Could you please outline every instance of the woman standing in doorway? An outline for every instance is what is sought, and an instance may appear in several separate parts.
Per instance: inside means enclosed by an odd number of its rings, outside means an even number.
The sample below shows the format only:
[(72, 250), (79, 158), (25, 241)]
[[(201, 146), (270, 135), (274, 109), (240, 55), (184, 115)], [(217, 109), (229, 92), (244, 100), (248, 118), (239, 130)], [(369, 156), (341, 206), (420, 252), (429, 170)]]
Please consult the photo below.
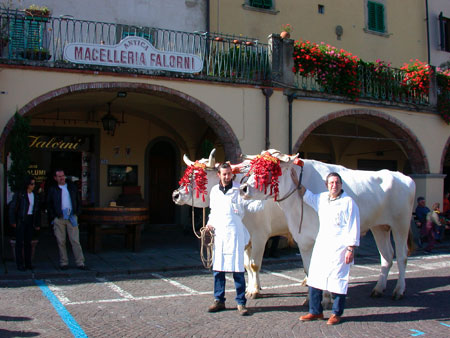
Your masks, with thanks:
[(33, 268), (31, 262), (32, 248), (31, 243), (32, 241), (33, 229), (40, 230), (40, 212), (38, 195), (34, 193), (35, 183), (34, 177), (28, 176), (25, 181), (24, 189), (14, 194), (9, 210), (9, 217), (11, 226), (15, 228), (16, 238), (15, 252), (17, 268), (19, 271), (32, 270)]

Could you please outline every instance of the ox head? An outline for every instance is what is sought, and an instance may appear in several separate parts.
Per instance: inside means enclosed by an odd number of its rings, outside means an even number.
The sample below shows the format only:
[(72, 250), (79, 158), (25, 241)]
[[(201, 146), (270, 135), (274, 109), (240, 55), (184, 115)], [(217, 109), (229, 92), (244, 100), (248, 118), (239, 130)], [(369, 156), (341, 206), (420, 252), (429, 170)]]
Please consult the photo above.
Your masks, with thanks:
[[(203, 159), (193, 162), (185, 154), (183, 158), (187, 166), (184, 174), (179, 183), (180, 187), (173, 192), (172, 197), (173, 201), (178, 205), (190, 205), (196, 207), (203, 208), (209, 206), (209, 192), (213, 186), (219, 183), (219, 179), (216, 169), (218, 165), (215, 161), (215, 149), (213, 149), (208, 159)], [(250, 161), (247, 160), (240, 164), (230, 164), (232, 168), (233, 173), (237, 175), (240, 180), (243, 172), (247, 172), (250, 167)]]
[(289, 173), (294, 163), (299, 164), (298, 159), (296, 162), (297, 155), (286, 155), (274, 149), (270, 149), (255, 156), (246, 156), (245, 159), (251, 159), (251, 167), (247, 174), (245, 183), (241, 183), (240, 189), (240, 193), (245, 199), (264, 200), (272, 197), (275, 201), (289, 193), (292, 188), (293, 183)]
[(173, 202), (179, 205), (183, 205), (187, 204), (196, 207), (203, 208), (209, 206), (209, 195), (208, 193), (214, 184), (217, 184), (218, 180), (215, 168), (215, 149), (213, 149), (210, 154), (208, 159), (203, 159), (193, 162), (185, 154), (183, 158), (187, 167), (183, 176), (179, 181), (180, 187), (173, 192), (172, 195)]

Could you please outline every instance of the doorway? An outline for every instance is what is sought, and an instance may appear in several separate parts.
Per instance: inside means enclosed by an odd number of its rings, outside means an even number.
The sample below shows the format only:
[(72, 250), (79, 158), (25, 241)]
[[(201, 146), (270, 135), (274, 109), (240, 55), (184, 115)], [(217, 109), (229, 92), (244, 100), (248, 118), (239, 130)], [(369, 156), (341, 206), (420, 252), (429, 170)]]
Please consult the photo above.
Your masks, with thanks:
[(175, 175), (177, 167), (177, 162), (176, 151), (172, 143), (164, 140), (161, 140), (154, 143), (149, 150), (148, 161), (149, 174), (148, 187), (150, 224), (175, 224), (175, 205), (172, 200), (172, 193), (176, 186), (176, 179)]

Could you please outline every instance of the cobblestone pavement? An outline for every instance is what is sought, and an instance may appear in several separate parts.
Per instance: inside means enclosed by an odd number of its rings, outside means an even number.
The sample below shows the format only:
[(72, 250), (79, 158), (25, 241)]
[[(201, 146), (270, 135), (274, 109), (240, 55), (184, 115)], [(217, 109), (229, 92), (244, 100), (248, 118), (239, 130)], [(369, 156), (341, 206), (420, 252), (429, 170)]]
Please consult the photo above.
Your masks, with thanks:
[[(219, 313), (209, 313), (205, 310), (212, 302), (212, 276), (210, 272), (200, 269), (154, 272), (131, 275), (84, 276), (67, 278), (0, 280), (0, 337), (70, 337), (191, 337), (408, 337), (422, 335), (428, 337), (450, 337), (450, 254), (443, 252), (434, 254), (409, 257), (407, 272), (407, 288), (405, 298), (399, 301), (391, 300), (390, 295), (396, 284), (396, 264), (392, 268), (385, 296), (375, 299), (368, 297), (379, 275), (379, 259), (375, 255), (359, 257), (352, 269), (346, 309), (342, 324), (329, 327), (324, 321), (303, 323), (298, 320), (298, 316), (307, 312), (307, 307), (301, 306), (308, 289), (300, 285), (304, 276), (300, 261), (276, 262), (264, 266), (261, 278), (263, 298), (247, 301), (252, 315), (242, 318), (237, 314), (231, 275), (227, 278), (227, 310)], [(328, 309), (324, 316), (331, 315)]]

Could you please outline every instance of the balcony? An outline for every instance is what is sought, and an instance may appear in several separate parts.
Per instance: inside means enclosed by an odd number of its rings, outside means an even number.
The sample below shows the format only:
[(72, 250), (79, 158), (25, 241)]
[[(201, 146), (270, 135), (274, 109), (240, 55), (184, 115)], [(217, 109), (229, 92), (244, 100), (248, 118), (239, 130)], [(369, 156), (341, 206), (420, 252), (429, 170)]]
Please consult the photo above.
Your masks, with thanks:
[[(0, 62), (4, 63), (45, 67), (77, 69), (88, 69), (100, 71), (141, 74), (199, 79), (213, 81), (255, 84), (262, 84), (267, 82), (270, 76), (269, 51), (269, 46), (248, 38), (229, 35), (209, 33), (193, 33), (169, 30), (152, 27), (138, 27), (129, 25), (81, 20), (66, 16), (60, 17), (45, 17), (28, 15), (22, 11), (0, 10), (1, 41)], [(158, 50), (164, 52), (191, 54), (198, 56), (202, 61), (203, 67), (201, 71), (193, 74), (177, 73), (165, 70), (127, 68), (121, 67), (107, 67), (99, 65), (82, 65), (69, 62), (64, 58), (64, 49), (69, 44), (74, 43), (103, 45), (107, 46), (116, 45), (123, 39), (130, 36), (135, 36), (145, 39)]]
[[(291, 40), (283, 40), (275, 33), (269, 40), (269, 44), (264, 44), (250, 38), (223, 34), (174, 31), (152, 27), (140, 27), (122, 24), (80, 20), (67, 16), (57, 17), (43, 17), (29, 15), (22, 11), (0, 10), (0, 63), (5, 64), (55, 68), (75, 69), (193, 79), (222, 82), (285, 87), (296, 92), (296, 96), (310, 96), (325, 99), (345, 100), (349, 98), (338, 81), (338, 72), (334, 77), (337, 84), (333, 86), (327, 85), (316, 76), (292, 74), (294, 49)], [(404, 70), (387, 67), (375, 67), (369, 63), (359, 62), (354, 71), (356, 75), (353, 85), (355, 94), (350, 99), (354, 101), (367, 101), (373, 104), (400, 106), (409, 109), (435, 111), (439, 95), (441, 106), (449, 111), (448, 89), (432, 75), (428, 92), (419, 91), (407, 85), (407, 75)], [(94, 64), (79, 64), (68, 61), (64, 56), (64, 49), (72, 43), (103, 45), (108, 48), (131, 36), (143, 38), (161, 52), (191, 54), (201, 59), (200, 71), (193, 73), (176, 72), (157, 69), (132, 68)], [(337, 72), (327, 65), (322, 65), (327, 73)]]

